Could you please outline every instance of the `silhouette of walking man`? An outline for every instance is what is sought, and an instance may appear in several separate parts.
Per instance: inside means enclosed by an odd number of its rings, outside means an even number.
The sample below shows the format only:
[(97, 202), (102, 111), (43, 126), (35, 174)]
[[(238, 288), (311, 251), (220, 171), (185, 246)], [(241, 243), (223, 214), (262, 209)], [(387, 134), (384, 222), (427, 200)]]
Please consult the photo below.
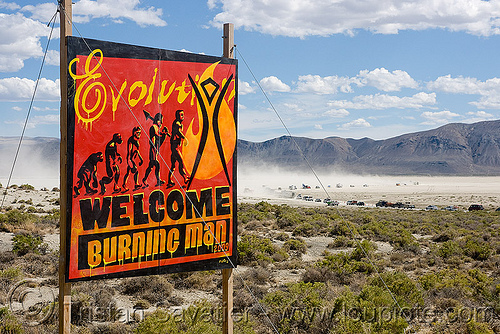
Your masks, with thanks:
[(167, 187), (171, 187), (175, 185), (172, 181), (172, 177), (175, 170), (175, 163), (178, 162), (179, 172), (184, 180), (184, 184), (188, 182), (190, 177), (185, 169), (181, 149), (181, 144), (184, 139), (184, 146), (188, 145), (187, 139), (182, 131), (183, 127), (182, 123), (184, 119), (184, 110), (177, 110), (175, 119), (172, 125), (172, 133), (170, 138), (171, 152), (171, 165), (169, 174)]
[(144, 161), (140, 153), (139, 148), (139, 140), (141, 136), (141, 128), (138, 126), (133, 128), (132, 134), (127, 141), (127, 170), (123, 180), (122, 191), (128, 191), (126, 184), (130, 173), (133, 175), (134, 183), (134, 190), (140, 189), (141, 185), (139, 184), (138, 177), (139, 175), (136, 161), (138, 158), (140, 167)]
[(118, 192), (122, 189), (118, 185), (119, 175), (120, 177), (120, 172), (118, 164), (122, 162), (122, 158), (117, 149), (117, 145), (122, 143), (122, 139), (121, 134), (115, 133), (111, 139), (106, 146), (105, 151), (105, 161), (107, 176), (104, 176), (99, 183), (101, 187), (101, 195), (105, 194), (106, 190), (105, 185), (110, 183), (114, 180), (114, 192)]
[(167, 127), (165, 125), (162, 129), (161, 127), (163, 123), (163, 116), (161, 113), (157, 113), (154, 118), (146, 111), (144, 109), (144, 113), (147, 119), (152, 119), (153, 123), (149, 130), (149, 139), (150, 143), (149, 154), (149, 164), (146, 170), (145, 176), (142, 181), (144, 187), (148, 187), (147, 179), (153, 168), (154, 170), (157, 182), (155, 186), (160, 186), (166, 182), (160, 179), (160, 164), (158, 159), (160, 146), (162, 145), (166, 137), (171, 135), (170, 134)]

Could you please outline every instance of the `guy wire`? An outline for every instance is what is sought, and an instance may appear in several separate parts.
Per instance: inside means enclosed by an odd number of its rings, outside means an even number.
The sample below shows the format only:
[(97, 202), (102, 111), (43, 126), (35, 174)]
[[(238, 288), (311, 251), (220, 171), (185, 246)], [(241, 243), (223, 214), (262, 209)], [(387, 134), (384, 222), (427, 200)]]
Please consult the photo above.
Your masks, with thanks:
[(55, 16), (57, 15), (57, 11), (50, 20), (47, 25), (48, 27), (52, 21), (52, 27), (48, 39), (43, 57), (33, 92), (28, 110), (23, 127), (22, 131), (16, 151), (15, 155), (10, 172), (6, 187), (6, 189), (3, 193), (2, 201), (0, 206), (0, 210), (3, 209), (4, 203), (10, 184), (13, 173), (18, 157), (20, 149), (24, 136), (27, 125), (34, 101), (41, 75), (51, 39), (54, 28), (55, 20)]
[[(240, 274), (238, 269), (229, 256), (225, 250), (221, 247), (221, 249), (230, 264), (235, 271), (236, 276), (240, 279), (245, 287), (249, 292), (253, 299), (256, 301), (259, 308), (266, 318), (270, 324), (272, 328), (275, 333), (279, 334), (279, 332), (262, 305), (258, 299)], [(116, 90), (121, 99), (125, 104), (137, 123), (148, 138), (149, 142), (152, 142), (152, 140), (142, 126), (137, 118), (132, 112), (130, 107), (118, 89), (116, 89), (116, 86), (106, 71), (95, 55), (93, 56), (102, 67), (103, 71), (112, 84), (114, 89)], [(63, 11), (67, 20), (75, 29), (83, 40), (90, 52), (93, 52), (86, 40), (82, 35), (77, 27), (67, 15), (63, 8), (60, 9)], [(187, 200), (189, 200), (192, 205), (196, 213), (201, 219), (205, 227), (207, 224), (202, 215), (198, 210), (192, 201), (188, 196), (185, 196)], [(157, 152), (163, 163), (167, 168), (170, 173), (171, 169), (165, 161), (161, 153), (157, 149)], [(218, 245), (221, 246), (220, 242), (216, 237), (213, 231), (209, 227), (208, 230)], [(174, 173), (173, 176), (177, 184), (181, 184), (177, 178)], [(180, 188), (184, 195), (186, 195), (186, 192), (182, 187)]]
[[(324, 186), (322, 182), (302, 150), (288, 128), (280, 115), (251, 69), (238, 48), (236, 50), (245, 64), (250, 73), (257, 84), (262, 93), (265, 97), (272, 109), (280, 121), (282, 125), (288, 134), (290, 138), (298, 150), (324, 191), (328, 198), (331, 198), (330, 195)], [(376, 266), (374, 264), (361, 244), (353, 230), (348, 221), (337, 208), (337, 212), (348, 228), (352, 237), (367, 259), (381, 281), (394, 302), (397, 306), (403, 316), (404, 315), (404, 311), (387, 285)], [(406, 320), (411, 328), (410, 320), (408, 317)]]

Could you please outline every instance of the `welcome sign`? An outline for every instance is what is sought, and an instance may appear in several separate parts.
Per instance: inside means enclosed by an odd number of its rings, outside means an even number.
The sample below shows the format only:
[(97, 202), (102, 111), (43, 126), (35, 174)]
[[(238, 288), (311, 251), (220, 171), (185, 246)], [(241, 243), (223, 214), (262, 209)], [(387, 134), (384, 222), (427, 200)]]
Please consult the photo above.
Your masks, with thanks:
[(236, 264), (236, 169), (237, 109), (237, 60), (71, 37), (67, 37), (68, 49), (68, 146), (67, 157), (68, 193), (67, 256), (66, 281), (71, 281), (200, 270), (231, 268)]

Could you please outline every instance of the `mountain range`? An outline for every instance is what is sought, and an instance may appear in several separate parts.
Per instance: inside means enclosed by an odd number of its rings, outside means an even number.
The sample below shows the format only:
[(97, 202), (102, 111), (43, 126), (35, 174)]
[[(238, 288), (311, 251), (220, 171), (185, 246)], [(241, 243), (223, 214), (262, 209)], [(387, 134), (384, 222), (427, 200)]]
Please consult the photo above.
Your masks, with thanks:
[[(319, 172), (338, 171), (373, 174), (394, 175), (500, 175), (500, 120), (469, 124), (452, 123), (431, 130), (406, 134), (383, 140), (375, 140), (368, 138), (357, 139), (334, 137), (319, 139), (285, 136), (261, 142), (252, 142), (239, 139), (237, 143), (237, 156), (239, 165), (260, 167), (277, 166), (283, 169), (294, 171), (308, 171), (310, 166)], [(24, 138), (18, 156), (14, 176), (21, 178), (26, 176), (51, 177), (57, 179), (59, 171), (59, 139), (47, 137)], [(0, 178), (6, 179), (10, 172), (19, 141), (19, 137), (0, 137)]]
[(305, 170), (310, 166), (319, 171), (339, 170), (354, 173), (362, 173), (394, 175), (500, 175), (500, 120), (469, 124), (452, 123), (431, 130), (406, 134), (383, 140), (374, 140), (369, 138), (355, 139), (336, 137), (317, 139), (285, 136), (258, 143), (238, 139), (238, 162), (244, 164), (276, 165), (289, 170)]

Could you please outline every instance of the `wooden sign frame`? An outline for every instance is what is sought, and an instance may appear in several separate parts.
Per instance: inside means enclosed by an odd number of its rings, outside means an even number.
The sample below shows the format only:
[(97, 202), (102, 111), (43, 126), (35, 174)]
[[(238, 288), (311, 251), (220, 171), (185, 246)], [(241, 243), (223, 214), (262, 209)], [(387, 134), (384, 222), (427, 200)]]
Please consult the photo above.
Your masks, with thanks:
[(107, 278), (231, 268), (236, 267), (236, 174), (237, 102), (237, 60), (233, 59), (114, 43), (68, 36), (66, 40), (67, 50), (67, 143), (66, 244), (65, 282)]

